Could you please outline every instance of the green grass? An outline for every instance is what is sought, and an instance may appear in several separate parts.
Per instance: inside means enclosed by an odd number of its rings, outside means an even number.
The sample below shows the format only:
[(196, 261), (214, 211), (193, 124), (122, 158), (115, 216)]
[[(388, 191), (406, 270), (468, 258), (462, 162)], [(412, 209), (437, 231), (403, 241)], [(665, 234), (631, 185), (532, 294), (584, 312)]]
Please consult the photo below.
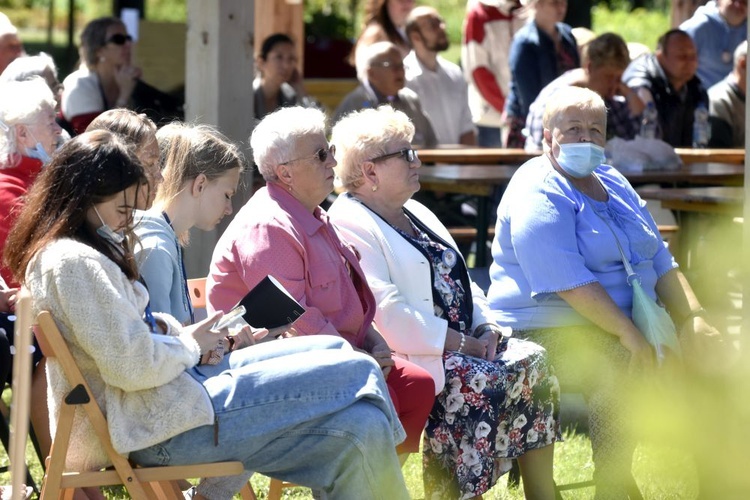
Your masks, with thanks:
[[(640, 445), (634, 459), (634, 475), (646, 498), (653, 499), (690, 499), (697, 497), (697, 483), (694, 465), (688, 455), (682, 450), (653, 445)], [(590, 443), (586, 435), (569, 431), (564, 434), (565, 442), (556, 445), (554, 475), (557, 484), (562, 485), (591, 479), (593, 470)], [(411, 498), (418, 499), (424, 498), (422, 483), (421, 455), (415, 454), (409, 458), (403, 469), (404, 474)], [(484, 496), (484, 500), (519, 500), (524, 498), (522, 486), (518, 488), (508, 488), (506, 478), (501, 478), (497, 485)], [(260, 500), (267, 496), (269, 479), (257, 474), (252, 479), (253, 487)], [(305, 488), (288, 488), (283, 490), (283, 498), (294, 499), (311, 499), (310, 490)], [(594, 491), (592, 487), (563, 492), (563, 497), (567, 499), (592, 499)], [(26, 453), (30, 463), (33, 477), (41, 484), (42, 472), (30, 443)], [(109, 488), (104, 492), (108, 499), (115, 500), (128, 498), (123, 488)], [(0, 484), (8, 484), (11, 478), (7, 474), (0, 474)], [(0, 453), (0, 465), (7, 464), (7, 457)]]

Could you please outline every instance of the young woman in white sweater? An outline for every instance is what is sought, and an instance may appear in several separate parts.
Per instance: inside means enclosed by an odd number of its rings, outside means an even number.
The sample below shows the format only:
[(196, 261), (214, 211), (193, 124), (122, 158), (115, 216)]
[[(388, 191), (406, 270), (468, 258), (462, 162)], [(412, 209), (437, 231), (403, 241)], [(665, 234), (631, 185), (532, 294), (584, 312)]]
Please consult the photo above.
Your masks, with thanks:
[[(5, 262), (32, 294), (35, 311), (50, 310), (99, 404), (106, 409), (110, 435), (115, 449), (140, 465), (174, 465), (239, 459), (247, 469), (317, 489), (330, 498), (408, 498), (394, 445), (404, 438), (378, 364), (368, 356), (354, 352), (341, 338), (321, 336), (287, 339), (232, 351), (218, 365), (199, 365), (200, 353), (212, 349), (226, 333), (210, 330), (220, 313), (190, 327), (183, 327), (172, 316), (145, 311), (149, 294), (137, 280), (138, 272), (128, 238), (132, 230), (132, 215), (145, 175), (134, 153), (116, 136), (103, 130), (79, 135), (64, 146), (34, 184), (6, 247)], [(108, 465), (104, 453), (82, 415), (76, 416), (67, 465), (68, 470), (96, 469)], [(59, 408), (69, 388), (56, 359), (48, 360), (51, 428), (56, 428)], [(225, 479), (216, 482), (202, 481), (201, 497), (229, 500), (243, 484)]]

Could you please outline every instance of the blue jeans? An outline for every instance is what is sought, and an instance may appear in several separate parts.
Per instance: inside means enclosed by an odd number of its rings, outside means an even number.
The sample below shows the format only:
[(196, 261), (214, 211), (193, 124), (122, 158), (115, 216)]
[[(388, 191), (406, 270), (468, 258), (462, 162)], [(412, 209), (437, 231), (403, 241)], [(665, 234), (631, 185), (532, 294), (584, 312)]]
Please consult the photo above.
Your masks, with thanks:
[[(191, 375), (205, 387), (214, 407), (216, 424), (192, 429), (152, 447), (130, 453), (130, 458), (141, 465), (175, 465), (232, 460), (242, 461), (247, 472), (254, 471), (316, 489), (326, 498), (392, 499), (409, 498), (394, 447), (406, 436), (388, 396), (388, 391), (380, 368), (372, 358), (353, 351), (343, 339), (330, 336), (315, 336), (273, 341), (233, 352), (217, 365), (201, 365), (190, 370)], [(201, 493), (212, 498), (231, 498), (247, 478), (236, 476), (205, 481), (213, 490), (202, 489)]]

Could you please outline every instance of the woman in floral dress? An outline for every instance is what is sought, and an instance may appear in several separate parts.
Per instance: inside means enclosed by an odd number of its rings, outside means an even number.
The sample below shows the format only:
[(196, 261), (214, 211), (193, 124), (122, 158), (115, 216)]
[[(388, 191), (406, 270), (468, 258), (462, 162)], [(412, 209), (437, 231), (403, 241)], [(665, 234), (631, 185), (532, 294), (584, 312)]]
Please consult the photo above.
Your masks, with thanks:
[(386, 106), (349, 114), (334, 126), (332, 140), (338, 151), (338, 172), (347, 193), (339, 197), (329, 211), (329, 217), (361, 255), (361, 263), (378, 304), (374, 322), (395, 353), (427, 369), (435, 380), (437, 398), (427, 424), (423, 447), (425, 495), (426, 499), (471, 498), (484, 494), (510, 467), (510, 459), (519, 458), (527, 498), (555, 498), (552, 477), (553, 444), (559, 437), (558, 405), (559, 387), (541, 346), (509, 337), (510, 329), (501, 327), (491, 320), (486, 298), (468, 276), (466, 265), (449, 233), (430, 210), (410, 198), (419, 189), (418, 170), (421, 164), (410, 144), (414, 129), (405, 114)]

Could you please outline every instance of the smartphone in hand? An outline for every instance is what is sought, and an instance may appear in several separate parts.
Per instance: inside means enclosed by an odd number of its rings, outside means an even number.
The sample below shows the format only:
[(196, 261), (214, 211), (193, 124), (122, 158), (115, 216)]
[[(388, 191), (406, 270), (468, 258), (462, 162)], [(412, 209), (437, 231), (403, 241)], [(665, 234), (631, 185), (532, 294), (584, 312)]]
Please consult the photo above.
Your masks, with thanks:
[(245, 306), (239, 305), (223, 316), (211, 326), (211, 331), (219, 331), (232, 325), (236, 320), (244, 315), (246, 311)]

